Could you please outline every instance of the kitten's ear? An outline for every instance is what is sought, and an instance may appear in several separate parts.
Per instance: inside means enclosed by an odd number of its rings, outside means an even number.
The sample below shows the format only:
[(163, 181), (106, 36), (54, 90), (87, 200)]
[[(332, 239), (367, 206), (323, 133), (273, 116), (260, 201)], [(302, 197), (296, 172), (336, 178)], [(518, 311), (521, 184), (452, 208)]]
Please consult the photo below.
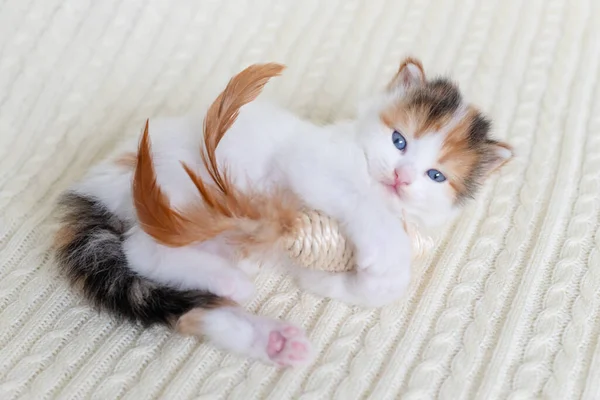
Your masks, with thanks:
[(419, 60), (409, 57), (402, 62), (396, 75), (388, 85), (388, 90), (405, 89), (424, 83), (425, 79), (425, 75), (422, 64)]
[(485, 174), (488, 175), (498, 170), (509, 161), (513, 158), (514, 154), (513, 148), (509, 145), (505, 143), (492, 140), (488, 140), (487, 144), (489, 149), (488, 156), (485, 163)]

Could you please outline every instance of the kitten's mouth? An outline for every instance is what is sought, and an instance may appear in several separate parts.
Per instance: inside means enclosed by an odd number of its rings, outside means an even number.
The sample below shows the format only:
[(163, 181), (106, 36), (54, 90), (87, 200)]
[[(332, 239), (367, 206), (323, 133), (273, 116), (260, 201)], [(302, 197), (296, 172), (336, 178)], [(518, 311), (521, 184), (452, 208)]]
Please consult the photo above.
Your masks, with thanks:
[(383, 184), (387, 192), (391, 194), (400, 198), (402, 198), (402, 188), (400, 184), (396, 182), (384, 181), (380, 182)]

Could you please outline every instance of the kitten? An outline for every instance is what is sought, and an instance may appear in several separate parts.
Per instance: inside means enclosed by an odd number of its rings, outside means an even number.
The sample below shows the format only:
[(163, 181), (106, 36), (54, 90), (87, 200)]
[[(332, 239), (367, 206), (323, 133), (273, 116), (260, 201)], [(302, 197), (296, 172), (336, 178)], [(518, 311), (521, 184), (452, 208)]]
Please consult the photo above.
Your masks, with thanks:
[[(249, 314), (236, 304), (251, 298), (255, 288), (249, 276), (258, 269), (256, 259), (248, 257), (253, 248), (273, 244), (294, 219), (301, 205), (322, 211), (339, 221), (357, 249), (357, 271), (339, 274), (293, 269), (303, 287), (320, 295), (366, 306), (380, 306), (400, 298), (410, 279), (410, 245), (400, 215), (424, 225), (440, 224), (456, 213), (491, 172), (513, 157), (510, 146), (489, 138), (490, 123), (475, 108), (463, 102), (459, 89), (447, 80), (426, 80), (420, 62), (408, 58), (384, 91), (362, 107), (357, 120), (322, 127), (311, 124), (274, 105), (253, 100), (269, 77), (279, 74), (281, 67), (273, 64), (252, 67), (234, 77), (220, 98), (227, 105), (227, 90), (245, 92), (240, 113), (220, 141), (203, 137), (202, 121), (191, 117), (154, 120), (146, 127), (136, 155), (136, 142), (129, 143), (120, 157), (100, 164), (62, 197), (63, 224), (57, 238), (59, 264), (74, 283), (81, 283), (86, 296), (101, 308), (143, 324), (164, 323), (186, 334), (204, 335), (215, 345), (253, 358), (282, 365), (296, 365), (310, 361), (312, 352), (302, 329), (288, 323)], [(222, 107), (213, 105), (206, 116), (208, 128), (211, 112), (221, 113)], [(217, 160), (223, 172), (224, 184), (215, 172)], [(292, 194), (291, 200), (277, 194), (280, 189)], [(229, 192), (235, 200), (231, 202), (218, 193)], [(217, 186), (220, 192), (204, 186), (203, 182)]]

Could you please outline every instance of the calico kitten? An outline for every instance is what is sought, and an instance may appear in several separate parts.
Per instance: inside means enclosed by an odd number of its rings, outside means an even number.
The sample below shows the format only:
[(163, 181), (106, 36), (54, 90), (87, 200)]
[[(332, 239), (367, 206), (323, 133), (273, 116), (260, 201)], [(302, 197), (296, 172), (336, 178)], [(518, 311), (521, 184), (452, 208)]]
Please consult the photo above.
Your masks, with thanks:
[[(490, 124), (475, 108), (465, 103), (457, 87), (446, 79), (426, 80), (420, 62), (408, 58), (384, 91), (364, 105), (357, 120), (322, 127), (311, 124), (274, 105), (253, 100), (267, 80), (283, 69), (275, 64), (253, 66), (236, 76), (209, 110), (205, 121), (187, 117), (149, 121), (136, 152), (136, 143), (131, 142), (116, 160), (108, 160), (94, 169), (62, 197), (63, 225), (57, 237), (59, 265), (96, 305), (115, 314), (145, 324), (164, 323), (186, 334), (203, 335), (219, 347), (279, 365), (297, 365), (311, 360), (311, 349), (302, 329), (285, 322), (249, 314), (236, 304), (250, 299), (255, 289), (250, 277), (261, 260), (248, 255), (262, 256), (293, 223), (301, 206), (318, 209), (338, 220), (357, 249), (357, 270), (351, 273), (331, 274), (294, 268), (302, 287), (322, 295), (365, 306), (381, 306), (401, 297), (410, 279), (410, 243), (399, 218), (403, 214), (412, 221), (426, 225), (439, 224), (454, 215), (490, 173), (512, 157), (511, 147), (489, 137)], [(235, 101), (244, 104), (237, 117), (227, 109), (235, 110)], [(203, 135), (203, 121), (206, 132), (221, 132), (214, 138)], [(213, 121), (226, 121), (217, 127)]]

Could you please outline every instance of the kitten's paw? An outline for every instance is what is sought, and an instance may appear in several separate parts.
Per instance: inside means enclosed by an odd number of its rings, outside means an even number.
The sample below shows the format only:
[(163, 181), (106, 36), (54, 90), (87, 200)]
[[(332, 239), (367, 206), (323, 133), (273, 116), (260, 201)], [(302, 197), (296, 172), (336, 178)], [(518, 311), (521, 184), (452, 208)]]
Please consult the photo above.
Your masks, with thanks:
[(284, 321), (251, 314), (240, 307), (222, 307), (210, 310), (195, 309), (185, 314), (178, 322), (178, 331), (188, 334), (204, 335), (219, 347), (270, 365), (287, 366), (295, 366), (310, 363), (313, 359), (313, 352), (310, 344), (303, 330), (298, 327)]
[(271, 361), (281, 366), (294, 366), (307, 363), (312, 360), (312, 353), (310, 344), (308, 340), (305, 336), (302, 330), (292, 325), (283, 324), (277, 328), (270, 331), (266, 348), (267, 355)]
[(357, 248), (356, 262), (358, 270), (369, 271), (371, 275), (382, 276), (387, 275), (401, 269), (409, 268), (411, 259), (410, 252), (410, 244), (405, 241), (402, 237), (395, 239), (391, 237), (382, 235), (375, 235), (357, 242)]
[(280, 366), (295, 366), (309, 363), (313, 358), (313, 354), (311, 345), (302, 329), (286, 322), (260, 317), (254, 317), (255, 337), (253, 347), (255, 355), (266, 361), (273, 363)]

